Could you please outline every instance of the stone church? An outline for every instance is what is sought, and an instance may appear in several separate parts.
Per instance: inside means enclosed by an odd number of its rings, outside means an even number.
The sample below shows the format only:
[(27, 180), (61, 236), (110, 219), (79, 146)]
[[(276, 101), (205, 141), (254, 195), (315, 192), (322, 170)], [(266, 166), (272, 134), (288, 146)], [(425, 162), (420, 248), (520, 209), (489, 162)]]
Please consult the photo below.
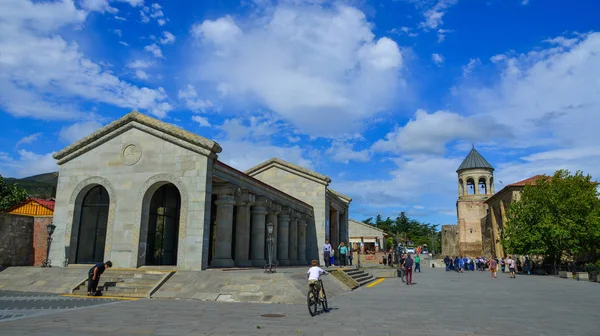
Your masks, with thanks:
[(442, 254), (452, 256), (461, 255), (474, 257), (482, 255), (483, 251), (482, 240), (482, 222), (487, 217), (488, 206), (485, 201), (494, 194), (494, 180), (493, 175), (494, 169), (492, 165), (473, 147), (456, 171), (458, 175), (458, 199), (456, 203), (458, 226), (450, 225), (446, 225), (442, 226)]
[(209, 268), (264, 266), (268, 257), (267, 223), (273, 224), (273, 258), (278, 265), (305, 265), (313, 259), (320, 259), (320, 248), (328, 238), (335, 247), (341, 241), (348, 242), (348, 214), (350, 198), (329, 188), (330, 178), (305, 168), (274, 158), (243, 172), (218, 160), (222, 147), (216, 142), (137, 112), (132, 112), (53, 155), (60, 167), (54, 216), (55, 231), (50, 256), (53, 265), (66, 267), (71, 264), (85, 264), (110, 260), (119, 268), (136, 268), (142, 266), (169, 266), (181, 270), (203, 270)]

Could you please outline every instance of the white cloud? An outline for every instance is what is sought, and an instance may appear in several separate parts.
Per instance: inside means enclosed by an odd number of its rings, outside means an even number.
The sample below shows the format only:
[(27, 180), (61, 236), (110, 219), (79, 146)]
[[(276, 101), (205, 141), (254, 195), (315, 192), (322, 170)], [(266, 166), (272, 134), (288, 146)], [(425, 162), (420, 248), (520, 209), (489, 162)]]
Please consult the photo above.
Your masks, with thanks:
[[(463, 158), (449, 158), (432, 155), (417, 155), (415, 156), (406, 156), (392, 160), (396, 166), (389, 174), (387, 178), (383, 176), (377, 179), (369, 179), (357, 181), (334, 181), (333, 188), (352, 197), (355, 203), (376, 208), (386, 208), (399, 209), (406, 208), (414, 204), (427, 204), (431, 207), (446, 208), (448, 204), (453, 204), (456, 200), (456, 181), (457, 177), (455, 171)], [(432, 209), (431, 212), (440, 212)]]
[(96, 121), (85, 121), (76, 123), (62, 129), (59, 135), (60, 139), (70, 144), (75, 142), (90, 134), (99, 129), (103, 126), (100, 122)]
[(444, 61), (444, 57), (441, 55), (437, 53), (433, 53), (435, 54), (432, 54), (432, 61), (437, 65), (441, 65)]
[(58, 171), (58, 166), (52, 157), (53, 153), (39, 154), (25, 150), (20, 150), (16, 153), (20, 156), (16, 159), (5, 153), (0, 153), (0, 175), (8, 177), (15, 177), (20, 178), (45, 173)]
[(204, 112), (208, 109), (214, 107), (213, 103), (209, 100), (205, 100), (198, 98), (196, 90), (194, 86), (188, 84), (184, 90), (179, 90), (178, 94), (178, 98), (184, 101), (186, 107), (193, 111), (198, 112)]
[(266, 115), (255, 115), (238, 118), (226, 119), (218, 128), (225, 132), (225, 136), (228, 140), (241, 141), (267, 141), (274, 135), (284, 130), (287, 126), (272, 116)]
[[(362, 120), (392, 106), (394, 102), (406, 95), (400, 72), (403, 65), (401, 51), (395, 42), (385, 37), (377, 39), (371, 30), (372, 26), (363, 13), (355, 8), (342, 5), (327, 6), (318, 4), (295, 4), (277, 5), (247, 21), (237, 23), (231, 16), (204, 21), (193, 26), (190, 33), (199, 40), (198, 58), (198, 70), (190, 74), (201, 83), (219, 91), (224, 101), (251, 101), (266, 107), (297, 127), (302, 131), (325, 136), (332, 136), (359, 128)], [(318, 118), (319, 124), (313, 121)]]
[(16, 143), (15, 147), (18, 147), (23, 144), (29, 144), (34, 142), (43, 134), (41, 133), (36, 133), (22, 138)]
[(145, 80), (149, 79), (149, 75), (145, 72), (141, 70), (136, 70), (135, 73), (135, 75), (138, 79)]
[(123, 21), (127, 21), (127, 19), (123, 17), (117, 16), (115, 14), (114, 19), (116, 20)]
[(370, 154), (368, 150), (355, 151), (352, 144), (347, 142), (338, 141), (334, 141), (331, 146), (326, 152), (326, 153), (331, 160), (335, 162), (341, 162), (347, 164), (351, 161), (362, 162), (366, 162), (370, 160)]
[(160, 26), (162, 26), (166, 24), (166, 20), (161, 18), (162, 19), (158, 19), (157, 22), (159, 25)]
[(521, 3), (521, 5), (525, 5), (529, 4), (529, 1), (531, 0), (522, 0)]
[(115, 35), (119, 36), (120, 38), (122, 35), (122, 30), (118, 29), (114, 29), (113, 31)]
[(143, 69), (151, 67), (153, 64), (152, 62), (143, 60), (134, 60), (134, 61), (127, 64), (127, 67), (133, 69)]
[(161, 26), (166, 23), (166, 19), (161, 7), (159, 3), (154, 3), (150, 6), (144, 6), (140, 12), (141, 23), (148, 23), (153, 19), (157, 20), (158, 24)]
[(427, 10), (423, 14), (425, 20), (419, 24), (420, 26), (427, 29), (435, 29), (443, 24), (443, 17), (446, 13), (449, 8), (454, 5), (459, 1), (457, 0), (439, 0), (433, 7)]
[(447, 34), (453, 32), (453, 30), (445, 29), (439, 29), (437, 30), (437, 34), (438, 40), (437, 38), (438, 43), (440, 43), (444, 41), (446, 37)]
[(446, 146), (450, 141), (459, 140), (465, 140), (473, 143), (484, 142), (511, 137), (511, 132), (507, 127), (497, 123), (492, 116), (479, 116), (467, 117), (448, 111), (440, 111), (430, 114), (423, 110), (418, 110), (415, 114), (415, 118), (410, 120), (405, 126), (388, 133), (384, 139), (378, 141), (372, 146), (372, 150), (379, 152), (404, 153), (432, 154), (443, 155), (446, 151)]
[(219, 160), (239, 170), (243, 171), (269, 159), (276, 157), (301, 166), (310, 169), (314, 166), (313, 162), (305, 157), (305, 151), (301, 146), (281, 147), (265, 143), (245, 141), (236, 141), (226, 140), (219, 142), (225, 150), (219, 155)]
[(202, 127), (210, 127), (212, 126), (208, 120), (207, 118), (199, 116), (195, 115), (197, 116), (192, 116), (192, 120), (197, 123)]
[(14, 0), (5, 0), (0, 15), (0, 63), (2, 67), (0, 74), (0, 105), (6, 112), (19, 117), (30, 117), (42, 119), (72, 119), (82, 115), (77, 105), (80, 101), (99, 102), (125, 108), (132, 108), (154, 112), (159, 107), (164, 114), (167, 95), (162, 89), (139, 88), (119, 79), (104, 65), (93, 62), (80, 51), (76, 43), (65, 41), (58, 33), (60, 28), (77, 27), (85, 22), (86, 13), (76, 8), (72, 1), (32, 3), (28, 1)]
[(174, 43), (176, 39), (174, 35), (167, 31), (164, 31), (163, 34), (164, 37), (158, 41), (162, 44), (172, 44)]
[(123, 41), (119, 41), (119, 45), (120, 44), (124, 46), (129, 47), (129, 44), (128, 43)]
[(466, 65), (462, 67), (463, 71), (463, 77), (467, 77), (472, 73), (474, 69), (482, 64), (479, 58), (475, 58), (477, 59), (470, 59), (469, 63)]
[(118, 9), (111, 7), (108, 0), (83, 0), (81, 3), (82, 8), (86, 10), (87, 11), (96, 11), (102, 13), (106, 12), (114, 14), (118, 13)]
[(154, 42), (153, 44), (145, 46), (144, 49), (144, 50), (149, 52), (158, 58), (164, 58), (161, 48), (156, 44)]

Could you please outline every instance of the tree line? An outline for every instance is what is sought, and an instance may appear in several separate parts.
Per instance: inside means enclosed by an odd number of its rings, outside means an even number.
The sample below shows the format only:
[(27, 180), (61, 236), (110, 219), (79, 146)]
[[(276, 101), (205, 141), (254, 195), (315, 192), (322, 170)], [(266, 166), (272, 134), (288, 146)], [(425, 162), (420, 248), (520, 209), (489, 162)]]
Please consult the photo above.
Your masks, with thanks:
[(0, 178), (0, 211), (7, 210), (14, 206), (22, 202), (27, 199), (28, 195), (27, 191), (15, 183), (7, 183), (1, 175)]
[(504, 226), (502, 234), (502, 243), (508, 253), (543, 256), (546, 263), (581, 262), (579, 263), (597, 262), (600, 266), (598, 250), (600, 246), (600, 194), (598, 190), (598, 183), (593, 181), (591, 176), (578, 171), (573, 175), (567, 170), (557, 170), (553, 176), (542, 177), (536, 181), (536, 185), (526, 185), (523, 190), (519, 201), (513, 202), (509, 205), (507, 213), (507, 222)]
[(379, 214), (375, 218), (369, 217), (361, 222), (375, 227), (384, 231), (389, 234), (388, 241), (388, 246), (396, 245), (400, 243), (405, 244), (411, 243), (415, 246), (420, 246), (427, 244), (431, 250), (432, 239), (437, 251), (441, 251), (441, 233), (437, 231), (438, 224), (423, 223), (415, 219), (409, 218), (405, 212), (401, 212), (394, 220), (390, 216), (385, 219)]

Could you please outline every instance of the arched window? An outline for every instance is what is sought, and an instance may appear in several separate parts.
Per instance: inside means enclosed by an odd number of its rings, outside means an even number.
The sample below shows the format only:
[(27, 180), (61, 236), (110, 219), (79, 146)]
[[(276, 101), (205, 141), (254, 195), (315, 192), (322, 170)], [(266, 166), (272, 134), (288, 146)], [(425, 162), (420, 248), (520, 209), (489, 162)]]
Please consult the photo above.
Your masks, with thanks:
[(102, 185), (97, 185), (88, 191), (83, 200), (81, 207), (81, 214), (77, 242), (76, 263), (88, 263), (103, 262), (104, 254), (108, 217), (109, 207), (109, 196), (107, 191)]
[(483, 195), (487, 194), (487, 182), (485, 178), (481, 177), (478, 182), (478, 193)]
[(474, 195), (475, 193), (475, 183), (473, 179), (472, 178), (468, 178), (467, 181), (467, 194), (470, 195)]

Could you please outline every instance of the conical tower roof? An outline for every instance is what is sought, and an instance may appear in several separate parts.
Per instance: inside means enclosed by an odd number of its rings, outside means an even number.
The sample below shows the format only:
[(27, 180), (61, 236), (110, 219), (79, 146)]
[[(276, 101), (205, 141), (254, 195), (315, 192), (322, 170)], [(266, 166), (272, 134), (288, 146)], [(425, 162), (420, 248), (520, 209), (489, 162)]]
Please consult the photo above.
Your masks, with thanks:
[(468, 169), (484, 168), (494, 170), (493, 166), (473, 147), (467, 156), (458, 168), (457, 172)]

